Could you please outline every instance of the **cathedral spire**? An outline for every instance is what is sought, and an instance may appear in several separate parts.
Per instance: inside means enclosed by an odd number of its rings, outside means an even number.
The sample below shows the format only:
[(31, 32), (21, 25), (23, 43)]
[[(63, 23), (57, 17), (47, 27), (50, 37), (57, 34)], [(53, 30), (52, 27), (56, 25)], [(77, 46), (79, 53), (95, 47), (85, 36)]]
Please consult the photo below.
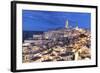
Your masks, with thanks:
[(78, 29), (78, 23), (76, 23), (76, 29)]

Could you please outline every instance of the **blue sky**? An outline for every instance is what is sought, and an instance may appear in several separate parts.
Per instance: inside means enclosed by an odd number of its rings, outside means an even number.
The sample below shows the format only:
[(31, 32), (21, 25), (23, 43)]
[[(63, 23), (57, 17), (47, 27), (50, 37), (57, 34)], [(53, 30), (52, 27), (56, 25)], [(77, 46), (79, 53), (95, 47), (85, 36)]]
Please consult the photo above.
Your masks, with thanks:
[(76, 23), (78, 23), (78, 26), (81, 28), (89, 28), (90, 30), (91, 24), (91, 14), (89, 13), (85, 13), (71, 12), (62, 12), (48, 11), (43, 11), (29, 10), (23, 10), (22, 13), (22, 17), (23, 31), (47, 31), (51, 29), (60, 28), (64, 28), (66, 23), (66, 19), (67, 20), (69, 21), (69, 25), (74, 26), (75, 26)]

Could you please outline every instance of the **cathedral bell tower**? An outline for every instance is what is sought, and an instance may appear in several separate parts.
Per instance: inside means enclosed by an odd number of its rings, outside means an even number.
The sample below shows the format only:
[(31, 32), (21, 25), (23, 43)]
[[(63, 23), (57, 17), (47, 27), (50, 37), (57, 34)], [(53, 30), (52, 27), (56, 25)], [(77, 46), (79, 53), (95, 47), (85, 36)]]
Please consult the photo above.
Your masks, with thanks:
[(68, 28), (69, 24), (68, 20), (66, 20), (65, 28)]

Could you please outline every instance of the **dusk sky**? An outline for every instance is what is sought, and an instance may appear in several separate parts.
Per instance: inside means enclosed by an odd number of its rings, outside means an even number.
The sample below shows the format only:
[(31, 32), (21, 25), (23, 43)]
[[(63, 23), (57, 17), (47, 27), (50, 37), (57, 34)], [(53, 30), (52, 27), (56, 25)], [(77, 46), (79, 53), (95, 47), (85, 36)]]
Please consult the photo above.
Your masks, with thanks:
[(90, 30), (91, 24), (91, 14), (89, 13), (85, 13), (71, 12), (62, 12), (48, 11), (43, 11), (29, 10), (23, 10), (22, 13), (22, 18), (23, 30), (26, 31), (48, 31), (49, 29), (64, 28), (66, 23), (66, 19), (67, 20), (69, 21), (69, 25), (71, 26), (75, 26), (77, 22), (79, 24), (77, 25), (81, 28), (89, 28)]

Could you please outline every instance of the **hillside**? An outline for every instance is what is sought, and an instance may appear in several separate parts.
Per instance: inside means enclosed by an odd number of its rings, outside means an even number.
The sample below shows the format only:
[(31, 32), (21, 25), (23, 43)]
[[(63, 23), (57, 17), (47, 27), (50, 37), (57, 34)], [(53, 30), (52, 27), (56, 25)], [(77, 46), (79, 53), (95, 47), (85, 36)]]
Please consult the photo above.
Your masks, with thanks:
[[(29, 42), (28, 46), (23, 46), (23, 63), (30, 62), (40, 62), (55, 61), (70, 61), (74, 60), (72, 61), (77, 60), (87, 60), (91, 59), (91, 35), (89, 30), (87, 30), (79, 28), (74, 28), (76, 29), (59, 29), (46, 32), (44, 34), (40, 34), (43, 36), (43, 39), (39, 39), (35, 40), (37, 42), (30, 43)], [(40, 42), (38, 44), (37, 40), (38, 41)], [(49, 38), (46, 38), (47, 37)]]

